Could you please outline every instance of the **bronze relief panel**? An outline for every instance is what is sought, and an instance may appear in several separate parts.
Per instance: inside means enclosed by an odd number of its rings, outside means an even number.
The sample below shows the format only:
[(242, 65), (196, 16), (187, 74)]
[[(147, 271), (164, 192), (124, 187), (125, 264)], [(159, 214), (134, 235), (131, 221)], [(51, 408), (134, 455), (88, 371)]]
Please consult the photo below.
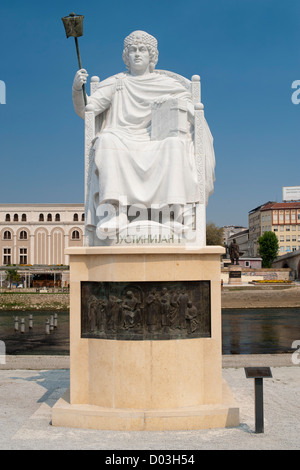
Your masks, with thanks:
[(81, 338), (94, 338), (128, 340), (160, 340), (211, 337), (211, 304), (210, 281), (177, 281), (175, 282), (81, 282)]

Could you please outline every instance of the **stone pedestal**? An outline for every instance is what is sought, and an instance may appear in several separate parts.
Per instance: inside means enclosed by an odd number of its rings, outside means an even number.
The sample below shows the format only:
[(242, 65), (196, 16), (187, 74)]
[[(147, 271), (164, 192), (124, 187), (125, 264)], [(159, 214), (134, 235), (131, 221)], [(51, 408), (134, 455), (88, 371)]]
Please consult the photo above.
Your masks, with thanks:
[[(65, 250), (70, 257), (70, 390), (53, 406), (52, 425), (59, 426), (113, 430), (183, 430), (235, 426), (239, 425), (239, 410), (226, 383), (222, 379), (220, 255), (224, 253), (222, 247), (207, 247), (199, 249), (190, 249), (170, 247), (79, 247)], [(164, 319), (156, 323), (156, 330), (152, 335), (147, 312), (141, 313), (147, 307), (144, 294), (139, 294), (142, 285), (149, 290), (152, 282), (161, 297), (163, 287), (170, 292), (178, 285), (197, 286), (198, 281), (202, 292), (209, 286), (209, 302), (193, 323), (186, 314), (187, 327), (183, 328), (170, 327)], [(116, 317), (121, 325), (99, 326), (93, 326), (91, 301), (87, 302), (84, 289), (92, 289), (94, 297), (109, 287), (111, 292), (128, 282), (128, 288), (121, 292), (123, 299), (130, 288), (139, 301), (135, 319), (133, 314)], [(201, 310), (201, 297), (193, 291), (191, 297)], [(206, 318), (206, 326), (201, 326), (202, 318)], [(164, 336), (159, 335), (159, 327)]]
[(235, 285), (237, 286), (242, 285), (242, 270), (241, 266), (237, 265), (229, 265), (229, 277), (228, 281), (229, 285)]

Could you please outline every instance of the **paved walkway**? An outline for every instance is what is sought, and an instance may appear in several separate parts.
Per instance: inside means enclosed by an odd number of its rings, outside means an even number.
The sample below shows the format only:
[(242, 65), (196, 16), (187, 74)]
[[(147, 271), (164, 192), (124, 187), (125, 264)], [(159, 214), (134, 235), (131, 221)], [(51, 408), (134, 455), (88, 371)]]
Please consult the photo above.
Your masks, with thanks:
[[(291, 355), (223, 356), (223, 376), (229, 385), (239, 405), (241, 424), (238, 428), (189, 431), (153, 432), (129, 432), (99, 431), (52, 427), (51, 422), (51, 408), (58, 399), (69, 386), (69, 358), (60, 356), (22, 356), (7, 357), (7, 365), (0, 365), (0, 449), (101, 449), (108, 452), (126, 450), (152, 450), (153, 452), (161, 450), (175, 451), (182, 450), (257, 449), (282, 449), (287, 450), (300, 449), (300, 365), (293, 365)], [(269, 365), (272, 369), (273, 378), (264, 380), (264, 397), (265, 433), (255, 434), (254, 409), (254, 388), (252, 379), (246, 379), (244, 369), (248, 365)]]

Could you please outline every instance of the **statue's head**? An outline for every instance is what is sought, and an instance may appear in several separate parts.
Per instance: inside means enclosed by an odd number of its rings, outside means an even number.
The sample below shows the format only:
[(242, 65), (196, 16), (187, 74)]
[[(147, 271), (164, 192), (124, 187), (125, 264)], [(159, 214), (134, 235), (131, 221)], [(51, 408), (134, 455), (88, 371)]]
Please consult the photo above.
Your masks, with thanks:
[(142, 31), (134, 31), (129, 35), (125, 38), (124, 42), (123, 57), (124, 62), (130, 72), (130, 65), (128, 57), (129, 51), (130, 46), (135, 45), (140, 45), (142, 44), (147, 47), (149, 54), (149, 70), (151, 73), (154, 69), (158, 60), (158, 56), (157, 41), (154, 37), (146, 32)]

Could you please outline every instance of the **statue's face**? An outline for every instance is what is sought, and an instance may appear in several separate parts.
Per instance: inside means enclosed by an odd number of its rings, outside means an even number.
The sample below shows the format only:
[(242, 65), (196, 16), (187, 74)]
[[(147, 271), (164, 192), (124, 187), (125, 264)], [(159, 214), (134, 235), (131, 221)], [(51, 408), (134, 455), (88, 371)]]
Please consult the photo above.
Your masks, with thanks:
[(149, 69), (150, 57), (148, 49), (145, 44), (134, 44), (129, 47), (128, 53), (129, 67), (131, 75), (142, 75), (146, 73), (149, 73)]

